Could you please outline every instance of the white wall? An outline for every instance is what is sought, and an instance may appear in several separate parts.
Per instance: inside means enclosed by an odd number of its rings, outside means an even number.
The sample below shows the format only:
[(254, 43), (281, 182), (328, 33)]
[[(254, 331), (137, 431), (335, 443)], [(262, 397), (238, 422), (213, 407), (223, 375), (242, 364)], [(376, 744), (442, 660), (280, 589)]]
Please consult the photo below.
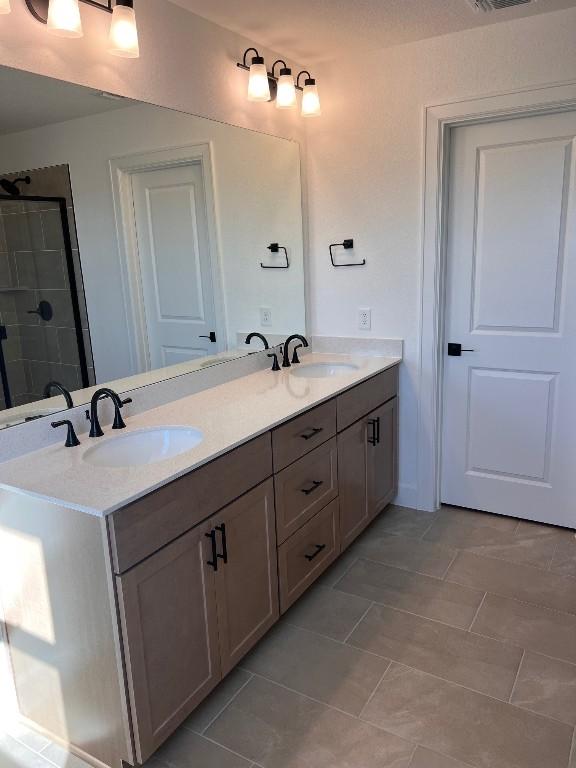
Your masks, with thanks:
[[(405, 361), (401, 381), (401, 503), (416, 505), (418, 430), (419, 349), (424, 106), (492, 94), (576, 78), (576, 9), (455, 34), (335, 61), (317, 71), (323, 109), (322, 117), (310, 123), (308, 138), (308, 180), (311, 265), (311, 324), (313, 333), (323, 335), (357, 335), (357, 307), (372, 307), (372, 331), (367, 335), (405, 338)], [(334, 270), (329, 263), (328, 244), (347, 237), (355, 237), (357, 259), (367, 258), (366, 268)]]
[[(303, 243), (299, 145), (295, 142), (148, 105), (138, 105), (0, 137), (0, 172), (7, 173), (68, 163), (69, 167), (97, 382), (109, 382), (138, 372), (129, 368), (130, 349), (110, 171), (111, 158), (211, 142), (218, 238), (229, 347), (236, 348), (238, 332), (257, 330), (284, 335), (305, 330)], [(288, 270), (262, 270), (259, 262), (272, 263), (266, 245), (278, 241), (289, 249), (292, 267)], [(261, 328), (259, 310), (261, 306), (272, 308), (272, 326)]]

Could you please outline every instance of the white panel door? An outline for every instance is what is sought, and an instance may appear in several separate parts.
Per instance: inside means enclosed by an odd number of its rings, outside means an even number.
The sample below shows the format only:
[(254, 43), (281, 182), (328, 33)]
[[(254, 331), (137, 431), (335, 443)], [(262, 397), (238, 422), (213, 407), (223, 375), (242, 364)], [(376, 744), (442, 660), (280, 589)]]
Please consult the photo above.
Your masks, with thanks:
[(219, 350), (218, 342), (205, 338), (216, 332), (215, 306), (206, 201), (202, 167), (199, 162), (179, 167), (146, 171), (131, 175), (142, 287), (151, 368), (155, 369), (202, 357)]
[[(455, 129), (452, 136), (447, 255), (446, 331), (441, 502), (571, 527), (576, 526), (576, 234), (575, 159), (576, 113), (509, 120)], [(448, 355), (448, 342), (462, 344), (462, 356)]]

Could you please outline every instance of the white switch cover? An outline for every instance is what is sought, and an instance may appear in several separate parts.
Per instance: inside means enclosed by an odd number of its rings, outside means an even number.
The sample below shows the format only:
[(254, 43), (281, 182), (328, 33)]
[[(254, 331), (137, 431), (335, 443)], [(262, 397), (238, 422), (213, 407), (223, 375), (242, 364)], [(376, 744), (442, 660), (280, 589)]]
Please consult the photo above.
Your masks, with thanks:
[(371, 308), (360, 308), (358, 311), (358, 326), (359, 330), (371, 330)]
[(260, 307), (260, 323), (262, 327), (271, 326), (272, 324), (272, 312), (271, 308), (265, 307)]

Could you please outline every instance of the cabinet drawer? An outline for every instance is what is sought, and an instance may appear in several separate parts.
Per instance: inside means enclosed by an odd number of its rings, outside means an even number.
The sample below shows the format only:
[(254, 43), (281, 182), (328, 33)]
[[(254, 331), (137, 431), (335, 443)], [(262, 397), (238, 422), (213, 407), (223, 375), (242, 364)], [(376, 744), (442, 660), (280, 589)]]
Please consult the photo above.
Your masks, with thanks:
[(336, 434), (336, 400), (332, 400), (307, 412), (287, 423), (275, 429), (272, 434), (272, 441), (274, 461), (274, 471), (279, 471), (309, 452)]
[(261, 436), (118, 511), (112, 514), (109, 521), (114, 568), (117, 573), (122, 573), (170, 542), (272, 475), (272, 462), (270, 433)]
[(301, 528), (289, 539), (279, 547), (278, 556), (281, 613), (285, 612), (306, 590), (337, 557), (340, 551), (339, 520), (339, 507), (337, 498)]
[(337, 453), (336, 438), (332, 439), (314, 450), (277, 474), (275, 478), (275, 494), (278, 543), (283, 542), (338, 495), (337, 462)]
[(349, 390), (337, 397), (337, 424), (339, 433), (388, 400), (397, 395), (398, 391), (398, 366), (394, 366)]

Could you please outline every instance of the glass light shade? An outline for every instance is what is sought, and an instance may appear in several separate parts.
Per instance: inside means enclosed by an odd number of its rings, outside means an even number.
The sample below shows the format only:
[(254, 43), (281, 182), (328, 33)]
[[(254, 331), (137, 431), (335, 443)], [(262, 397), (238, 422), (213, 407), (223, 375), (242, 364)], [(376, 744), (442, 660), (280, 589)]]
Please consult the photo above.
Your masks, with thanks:
[(286, 109), (295, 107), (297, 102), (295, 85), (293, 76), (290, 74), (281, 74), (278, 80), (277, 85), (276, 106), (280, 109)]
[(250, 69), (248, 88), (248, 100), (255, 102), (266, 102), (270, 100), (270, 89), (266, 67), (259, 57), (258, 59), (253, 59)]
[(58, 36), (74, 38), (83, 36), (83, 32), (79, 4), (79, 0), (50, 0), (49, 5), (47, 25), (50, 32)]
[(307, 81), (305, 82), (310, 84), (305, 84), (303, 90), (301, 115), (304, 117), (312, 117), (321, 115), (321, 107), (317, 87), (314, 81), (310, 83)]
[(139, 58), (139, 46), (138, 33), (135, 12), (132, 6), (116, 5), (113, 10), (112, 18), (109, 36), (109, 52), (115, 55), (127, 58)]
[(10, 0), (0, 0), (0, 14), (7, 14), (11, 12), (11, 9)]

